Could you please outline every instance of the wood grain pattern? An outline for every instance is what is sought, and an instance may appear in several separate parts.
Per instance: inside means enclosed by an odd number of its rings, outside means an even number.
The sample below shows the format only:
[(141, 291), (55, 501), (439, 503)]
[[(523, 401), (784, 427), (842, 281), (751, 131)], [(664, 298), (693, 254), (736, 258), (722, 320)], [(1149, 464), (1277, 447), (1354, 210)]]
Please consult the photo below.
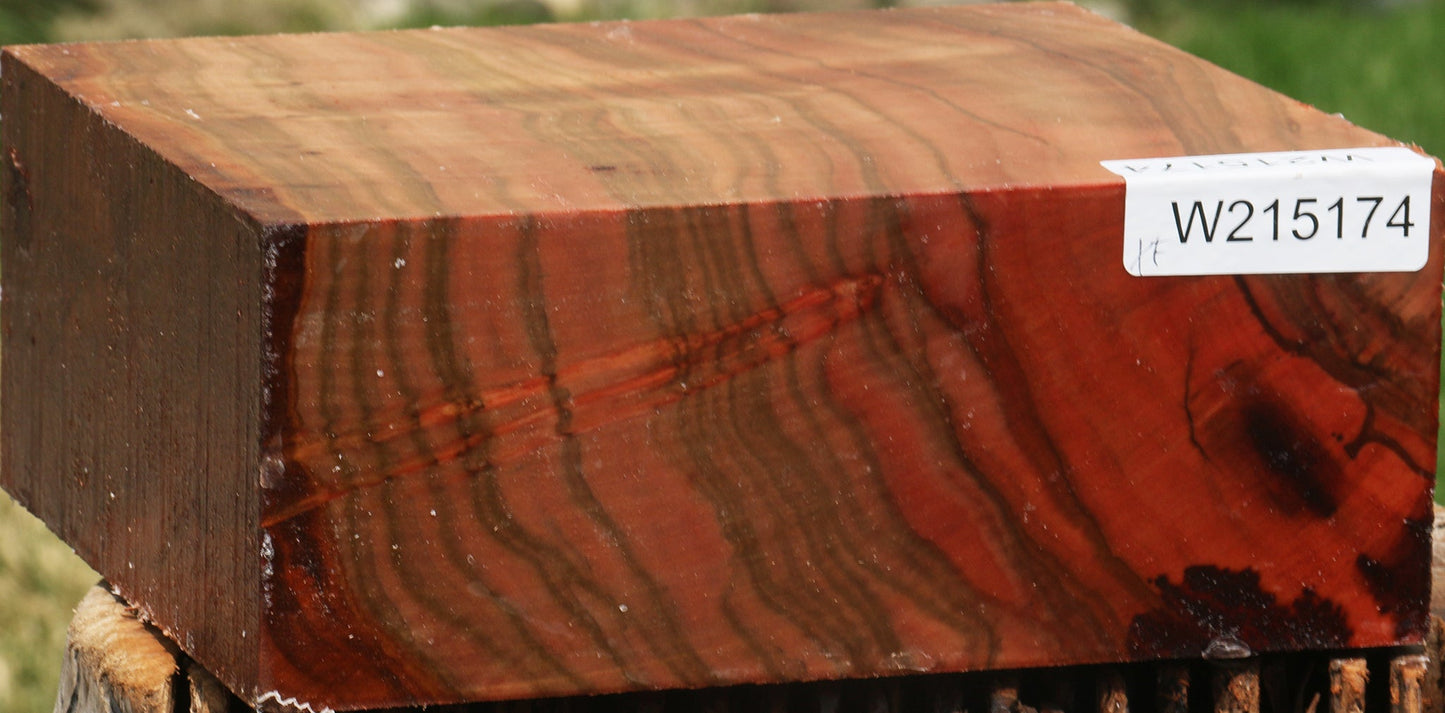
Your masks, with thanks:
[[(808, 16), (16, 48), (4, 55), (8, 171), (5, 184), (3, 478), (26, 502), (242, 697), (352, 707), (1198, 656), (1219, 645), (1274, 650), (1376, 646), (1420, 641), (1427, 621), (1445, 184), (1436, 172), (1430, 265), (1420, 273), (1134, 279), (1119, 269), (1123, 184), (1097, 164), (1108, 158), (1393, 144), (1069, 6), (1045, 4)], [(68, 187), (63, 171), (134, 185), (138, 164), (175, 189), (151, 195)], [(93, 434), (106, 434), (104, 482), (84, 481), (74, 467)], [(162, 522), (203, 549), (177, 556), (131, 525)], [(163, 586), (180, 560), (214, 584), (205, 597)], [(118, 266), (88, 301), (66, 297), (89, 283), (89, 260)], [(166, 414), (165, 422), (123, 423), (131, 403)], [(89, 415), (86, 400), (114, 393), (127, 405)], [(188, 287), (169, 300), (149, 270)], [(109, 388), (75, 388), (72, 367)], [(116, 333), (86, 331), (109, 317)]]

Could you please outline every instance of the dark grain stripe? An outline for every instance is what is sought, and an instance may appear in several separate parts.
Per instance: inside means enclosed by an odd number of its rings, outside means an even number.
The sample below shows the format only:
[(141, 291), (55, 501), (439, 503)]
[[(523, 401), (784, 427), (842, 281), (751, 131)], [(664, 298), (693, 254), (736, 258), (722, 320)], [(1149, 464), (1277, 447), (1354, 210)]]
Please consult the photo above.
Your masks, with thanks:
[[(466, 639), (477, 651), (539, 680), (556, 675), (567, 679), (570, 675), (557, 659), (538, 642), (519, 613), (505, 608), (515, 641), (497, 631), (485, 630), (453, 601), (430, 595), (424, 587), (412, 587), (409, 591), (452, 633)], [(394, 237), (384, 311), (384, 341), (388, 358), (386, 370), (396, 382), (402, 403), (408, 405), (410, 425), (409, 440), (421, 461), (436, 464), (439, 460), (417, 415), (416, 407), (423, 398), (412, 380), (423, 375), (413, 373), (414, 365), (400, 352), (404, 343), (399, 333), (400, 309), (402, 305), (403, 267), (418, 257), (411, 248), (413, 236), (410, 227), (402, 227)], [(459, 515), (454, 504), (437, 485), (438, 473), (428, 468), (429, 502), (444, 534)], [(477, 583), (481, 582), (478, 569), (459, 548), (456, 538), (442, 536), (438, 544), (443, 553), (445, 564)], [(424, 266), (428, 276), (427, 289), (447, 289), (446, 263), (427, 261)], [(441, 223), (419, 232), (420, 240), (441, 242), (445, 255), (451, 225)], [(398, 456), (388, 450), (386, 442), (377, 442), (383, 472), (396, 472)], [(427, 581), (430, 573), (413, 565), (400, 570), (408, 582), (419, 583)], [(442, 314), (440, 326), (443, 334), (451, 334), (448, 314)], [(397, 552), (395, 559), (398, 564), (409, 563), (414, 554)], [(498, 598), (495, 591), (487, 591), (494, 599)]]
[[(425, 669), (440, 672), (438, 659), (410, 626), (403, 612), (406, 606), (395, 591), (383, 584), (385, 576), (379, 569), (387, 566), (401, 582), (412, 579), (398, 546), (405, 541), (406, 527), (397, 520), (404, 514), (390, 480), (383, 480), (373, 491), (380, 513), (366, 508), (366, 500), (351, 497), (344, 506), (351, 521), (350, 532), (371, 534), (377, 530), (371, 522), (379, 517), (382, 523), (382, 537), (353, 538), (354, 553), (351, 559), (369, 570), (359, 575), (369, 608), (381, 615), (376, 618), (384, 627), (381, 632), (406, 653), (406, 657), (421, 662)], [(339, 403), (355, 406), (357, 427), (365, 433), (371, 433), (382, 425), (377, 416), (375, 367), (380, 361), (376, 352), (381, 341), (376, 324), (377, 302), (385, 299), (385, 291), (376, 288), (371, 255), (353, 262), (354, 282), (351, 309), (331, 313), (328, 318), (350, 322), (350, 336), (332, 363), (345, 370), (338, 389), (331, 396)], [(387, 472), (389, 453), (383, 448), (347, 451), (344, 468), (352, 479), (361, 471)], [(431, 603), (423, 601), (422, 606), (429, 608)], [(365, 460), (356, 463), (357, 455)]]
[(697, 685), (713, 680), (711, 670), (698, 655), (688, 640), (672, 602), (656, 579), (640, 564), (627, 535), (592, 492), (582, 465), (581, 447), (571, 430), (571, 393), (557, 382), (557, 349), (550, 330), (547, 312), (547, 291), (542, 282), (541, 254), (538, 248), (536, 230), (529, 222), (522, 226), (518, 254), (518, 270), (521, 292), (518, 296), (533, 349), (541, 361), (539, 371), (548, 380), (553, 407), (557, 415), (556, 430), (561, 437), (563, 477), (574, 502), (594, 523), (617, 550), (631, 574), (643, 587), (649, 614), (662, 630), (648, 632), (647, 642), (663, 663), (681, 680)]
[[(488, 429), (472, 400), (475, 387), (472, 369), (459, 350), (451, 303), (452, 274), (449, 268), (453, 247), (454, 228), (449, 222), (438, 223), (425, 244), (425, 262), (428, 278), (425, 283), (423, 313), (427, 323), (434, 326), (427, 331), (426, 347), (430, 360), (446, 390), (446, 399), (457, 407), (461, 415), (452, 423), (463, 443), (477, 443), (461, 453), (460, 461), (471, 482), (470, 516), (485, 529), (494, 532), (499, 544), (528, 562), (546, 580), (551, 597), (568, 604), (562, 586), (548, 573), (562, 567), (561, 577), (575, 576), (579, 573), (567, 570), (565, 560), (552, 552), (516, 524), (497, 488), (495, 466), (490, 462)], [(520, 613), (511, 608), (505, 608), (529, 659), (572, 685), (579, 685), (584, 680), (566, 666), (556, 653), (545, 647)], [(580, 607), (574, 602), (570, 604), (574, 619), (579, 613)], [(491, 632), (477, 632), (485, 637)]]

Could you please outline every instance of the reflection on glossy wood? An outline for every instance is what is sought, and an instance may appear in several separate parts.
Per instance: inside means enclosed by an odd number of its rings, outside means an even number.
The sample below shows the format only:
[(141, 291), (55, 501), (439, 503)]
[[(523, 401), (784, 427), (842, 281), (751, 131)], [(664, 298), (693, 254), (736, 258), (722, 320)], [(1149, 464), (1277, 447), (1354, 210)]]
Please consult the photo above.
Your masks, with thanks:
[[(1418, 642), (1425, 629), (1439, 342), (1440, 244), (1422, 273), (1137, 279), (1120, 267), (1123, 184), (1096, 163), (1106, 158), (1392, 144), (1069, 6), (1043, 4), (832, 15), (16, 48), (5, 56), (4, 482), (199, 660), (247, 699), (348, 707), (1198, 656), (1238, 646), (1249, 652)], [(1445, 214), (1438, 177), (1433, 236)]]

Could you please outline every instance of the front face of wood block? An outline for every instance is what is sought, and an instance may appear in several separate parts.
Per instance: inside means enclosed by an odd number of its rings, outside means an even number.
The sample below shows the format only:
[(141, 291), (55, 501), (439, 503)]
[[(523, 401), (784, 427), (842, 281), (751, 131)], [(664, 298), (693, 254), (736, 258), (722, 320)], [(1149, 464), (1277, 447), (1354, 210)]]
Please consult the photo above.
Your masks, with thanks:
[[(256, 243), (228, 276), (259, 313), (243, 332), (259, 384), (231, 416), (250, 427), (253, 519), (197, 534), (215, 552), (222, 540), (235, 546), (215, 559), (255, 570), (234, 595), (251, 603), (243, 646), (196, 625), (205, 598), (156, 586), (166, 557), (121, 561), (131, 548), (121, 529), (96, 565), (124, 589), (149, 592), (156, 616), (202, 662), (251, 700), (335, 708), (1199, 656), (1245, 646), (1257, 651), (1383, 646), (1419, 640), (1427, 604), (1445, 187), (1437, 170), (1429, 264), (1417, 273), (1133, 278), (1120, 267), (1124, 186), (1097, 164), (1103, 158), (1389, 145), (1387, 140), (1297, 104), (1078, 10), (1052, 5), (497, 30), (21, 48), (11, 58), (78, 99), (46, 110), (90, 112), (98, 131), (221, 198)], [(6, 479), (64, 477), (64, 458), (34, 460), (10, 441), (36, 392), (13, 376), (30, 353), (12, 345), (11, 329), (41, 321), (12, 309), (7, 272)], [(147, 245), (146, 222), (95, 228)], [(51, 140), (39, 128), (22, 158), (39, 163)], [(180, 374), (219, 359), (170, 357)], [(197, 403), (222, 404), (202, 383), (189, 392)], [(12, 197), (6, 212), (8, 234), (23, 216)]]
[[(1117, 192), (1100, 188), (1065, 199), (1040, 193), (1022, 198), (871, 200), (582, 216), (550, 223), (522, 220), (312, 231), (306, 249), (307, 292), (296, 320), (287, 474), (305, 485), (275, 490), (264, 525), (275, 550), (269, 628), (278, 654), (269, 673), (298, 687), (354, 671), (346, 686), (385, 698), (423, 691), (509, 696), (1203, 655), (1212, 645), (1270, 650), (1380, 645), (1418, 638), (1427, 596), (1436, 288), (1428, 274), (1149, 280), (1117, 275)], [(1032, 246), (1062, 233), (1071, 243), (1046, 252)]]

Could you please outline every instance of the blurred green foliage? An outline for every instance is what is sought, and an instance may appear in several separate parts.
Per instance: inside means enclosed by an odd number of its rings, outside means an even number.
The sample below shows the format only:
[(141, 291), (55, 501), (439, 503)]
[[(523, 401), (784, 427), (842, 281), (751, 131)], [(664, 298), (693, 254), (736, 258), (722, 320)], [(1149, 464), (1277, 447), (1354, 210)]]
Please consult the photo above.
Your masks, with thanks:
[(1415, 143), (1436, 156), (1445, 155), (1445, 61), (1440, 53), (1445, 46), (1445, 0), (1430, 0), (1410, 2), (1343, 2), (1339, 0), (1299, 0), (1267, 3), (1238, 0), (1202, 0), (1194, 2), (1151, 0), (1135, 0), (1135, 4), (1152, 5), (1141, 29), (1250, 79), (1331, 113), (1340, 113), (1354, 123), (1403, 141)]
[(423, 0), (413, 3), (395, 24), (399, 27), (426, 27), (436, 25), (452, 26), (505, 25), (550, 22), (560, 19), (551, 6), (537, 0), (500, 0), (495, 2), (471, 3), (460, 6), (435, 0)]
[(0, 491), (0, 711), (19, 713), (48, 711), (55, 700), (66, 630), (74, 608), (86, 590), (100, 577), (83, 563), (62, 543), (47, 531), (42, 523), (25, 511), (5, 494)]
[(56, 17), (69, 11), (87, 12), (96, 11), (99, 0), (0, 0), (0, 44), (9, 44), (42, 42), (51, 40), (52, 24)]

